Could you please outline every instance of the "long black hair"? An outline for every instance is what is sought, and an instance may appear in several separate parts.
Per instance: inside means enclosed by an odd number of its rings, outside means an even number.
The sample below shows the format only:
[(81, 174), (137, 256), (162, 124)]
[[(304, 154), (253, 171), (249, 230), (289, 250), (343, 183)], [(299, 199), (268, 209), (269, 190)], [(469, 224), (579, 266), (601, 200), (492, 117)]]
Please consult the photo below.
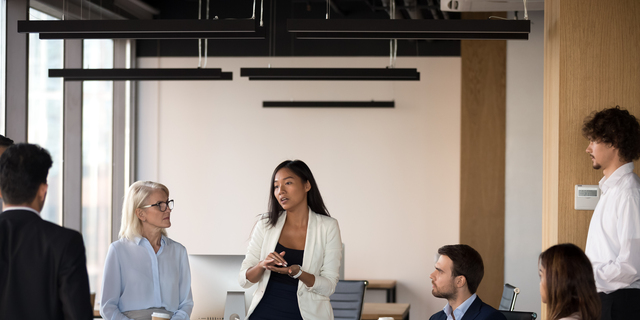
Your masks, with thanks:
[(278, 171), (284, 168), (291, 170), (294, 174), (300, 178), (303, 184), (309, 181), (311, 188), (307, 193), (307, 201), (308, 205), (315, 213), (327, 216), (330, 216), (328, 211), (325, 206), (317, 184), (309, 167), (302, 160), (286, 160), (278, 165), (274, 170), (271, 178), (270, 187), (270, 193), (268, 205), (268, 224), (272, 227), (276, 225), (278, 219), (284, 210), (274, 195), (274, 185), (275, 177)]

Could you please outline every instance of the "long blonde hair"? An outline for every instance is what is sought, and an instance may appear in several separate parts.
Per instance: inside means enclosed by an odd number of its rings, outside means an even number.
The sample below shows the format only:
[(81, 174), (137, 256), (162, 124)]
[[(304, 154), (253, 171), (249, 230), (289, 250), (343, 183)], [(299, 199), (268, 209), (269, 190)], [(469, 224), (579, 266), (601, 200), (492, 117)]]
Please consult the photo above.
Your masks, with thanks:
[[(148, 181), (137, 181), (130, 186), (126, 192), (124, 199), (122, 210), (121, 225), (119, 234), (119, 238), (125, 238), (129, 240), (134, 240), (134, 238), (141, 236), (142, 230), (142, 224), (136, 213), (136, 209), (142, 207), (147, 198), (155, 191), (162, 190), (169, 197), (169, 189), (164, 185), (156, 182)], [(164, 236), (168, 236), (164, 228), (160, 231)]]

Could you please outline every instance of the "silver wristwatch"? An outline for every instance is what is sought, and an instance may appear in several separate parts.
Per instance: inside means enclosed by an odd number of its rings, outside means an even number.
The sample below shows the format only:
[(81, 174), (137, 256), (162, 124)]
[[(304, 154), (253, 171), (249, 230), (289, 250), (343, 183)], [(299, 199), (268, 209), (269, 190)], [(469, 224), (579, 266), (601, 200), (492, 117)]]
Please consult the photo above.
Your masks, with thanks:
[(299, 269), (299, 272), (297, 274), (293, 275), (289, 274), (290, 277), (294, 279), (298, 279), (302, 274), (302, 269), (300, 265), (298, 265)]

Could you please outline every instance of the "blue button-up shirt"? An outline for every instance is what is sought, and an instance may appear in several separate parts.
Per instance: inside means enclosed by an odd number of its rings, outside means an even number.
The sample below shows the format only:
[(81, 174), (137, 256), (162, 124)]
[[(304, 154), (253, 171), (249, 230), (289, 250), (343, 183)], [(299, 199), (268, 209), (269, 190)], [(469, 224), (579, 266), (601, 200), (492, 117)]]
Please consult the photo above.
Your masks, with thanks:
[(162, 235), (160, 249), (156, 253), (147, 239), (138, 237), (131, 241), (123, 238), (110, 244), (106, 259), (103, 280), (101, 302), (101, 314), (105, 319), (118, 320), (124, 320), (128, 319), (122, 312), (162, 307), (173, 313), (172, 319), (189, 319), (193, 307), (193, 303), (190, 284), (191, 280), (187, 251), (180, 243), (174, 241)]
[(454, 311), (453, 309), (453, 316), (452, 313), (452, 309), (448, 302), (444, 308), (443, 309), (443, 310), (447, 316), (447, 320), (458, 320), (462, 319), (462, 318), (470, 306), (475, 300), (477, 296), (474, 292), (474, 294), (457, 307)]

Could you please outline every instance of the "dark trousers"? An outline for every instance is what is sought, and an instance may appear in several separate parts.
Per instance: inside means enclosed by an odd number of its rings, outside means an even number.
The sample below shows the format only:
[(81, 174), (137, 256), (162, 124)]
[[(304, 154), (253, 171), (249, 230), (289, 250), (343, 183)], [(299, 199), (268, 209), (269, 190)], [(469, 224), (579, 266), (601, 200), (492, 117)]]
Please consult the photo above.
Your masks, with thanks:
[(607, 294), (603, 293), (599, 293), (602, 305), (602, 315), (601, 320), (636, 319), (640, 319), (640, 289), (621, 289)]

